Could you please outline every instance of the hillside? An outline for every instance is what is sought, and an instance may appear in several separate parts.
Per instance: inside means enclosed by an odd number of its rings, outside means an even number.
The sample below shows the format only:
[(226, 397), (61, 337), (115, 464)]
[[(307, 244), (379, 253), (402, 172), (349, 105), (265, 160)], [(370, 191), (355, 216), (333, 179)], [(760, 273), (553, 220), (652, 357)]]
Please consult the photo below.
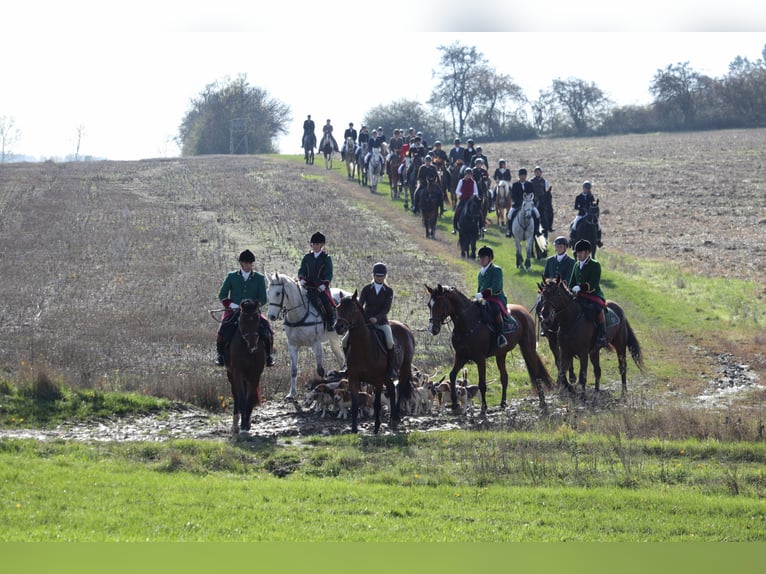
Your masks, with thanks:
[[(434, 337), (423, 331), (428, 319), (422, 284), (451, 283), (471, 293), (476, 264), (461, 262), (452, 236), (441, 230), (436, 241), (422, 239), (420, 221), (383, 196), (373, 197), (338, 171), (327, 172), (319, 159), (314, 167), (280, 157), (218, 156), (122, 162), (11, 164), (0, 166), (0, 325), (0, 368), (8, 377), (44, 367), (77, 386), (142, 390), (173, 397), (194, 395), (199, 404), (214, 404), (229, 392), (222, 372), (211, 367), (216, 326), (205, 309), (217, 307), (216, 293), (226, 271), (236, 267), (236, 254), (246, 247), (255, 252), (258, 271), (294, 273), (315, 229), (325, 232), (335, 264), (335, 286), (353, 290), (368, 281), (373, 262), (386, 261), (397, 296), (393, 316), (410, 324), (417, 332), (416, 365), (443, 373), (451, 358), (448, 335)], [(605, 253), (673, 262), (681, 270), (754, 281), (762, 304), (764, 294), (766, 211), (764, 130), (630, 136), (585, 140), (562, 140), (485, 145), (492, 169), (502, 155), (510, 167), (542, 165), (553, 187), (557, 229), (562, 230), (573, 214), (571, 207), (584, 179), (593, 181), (595, 195), (601, 198)], [(280, 365), (266, 374), (266, 389), (276, 395), (286, 388), (289, 369), (281, 333), (277, 341)], [(760, 338), (740, 347), (741, 359), (762, 375), (766, 368)], [(535, 297), (510, 271), (505, 285), (515, 300), (530, 307)], [(703, 356), (706, 376), (716, 371), (715, 353), (725, 349), (710, 349)], [(487, 240), (496, 246), (509, 245), (494, 228)], [(302, 374), (312, 361), (304, 354)]]

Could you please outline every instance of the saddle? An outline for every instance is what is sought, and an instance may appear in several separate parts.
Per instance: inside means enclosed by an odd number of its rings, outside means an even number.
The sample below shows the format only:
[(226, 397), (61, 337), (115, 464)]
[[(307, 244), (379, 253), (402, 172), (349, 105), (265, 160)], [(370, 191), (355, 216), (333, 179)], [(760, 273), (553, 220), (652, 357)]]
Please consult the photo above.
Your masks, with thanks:
[[(384, 357), (387, 354), (388, 350), (386, 346), (385, 335), (381, 330), (374, 327), (374, 325), (368, 325), (368, 327), (371, 331), (378, 348), (383, 353)], [(396, 359), (396, 363), (397, 369), (401, 364), (403, 355), (401, 346), (396, 338), (394, 336), (394, 343), (393, 348)]]

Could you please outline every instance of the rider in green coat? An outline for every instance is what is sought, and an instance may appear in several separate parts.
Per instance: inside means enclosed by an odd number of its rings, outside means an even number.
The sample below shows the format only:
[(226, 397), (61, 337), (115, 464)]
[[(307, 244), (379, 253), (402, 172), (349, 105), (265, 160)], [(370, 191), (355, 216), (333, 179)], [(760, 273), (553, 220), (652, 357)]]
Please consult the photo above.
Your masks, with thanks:
[(478, 254), (481, 268), (478, 274), (478, 286), (476, 298), (487, 300), (494, 310), (494, 315), (498, 330), (497, 346), (500, 347), (507, 345), (507, 341), (504, 335), (503, 317), (507, 315), (507, 299), (503, 289), (503, 269), (493, 264), (494, 255), (493, 250), (489, 247), (485, 245), (479, 249)]
[(582, 239), (575, 244), (575, 250), (577, 262), (574, 266), (569, 283), (572, 291), (585, 305), (590, 307), (596, 313), (597, 335), (596, 346), (600, 348), (608, 346), (605, 329), (605, 318), (604, 311), (606, 304), (605, 296), (600, 286), (601, 270), (601, 264), (591, 257), (591, 245), (589, 241)]

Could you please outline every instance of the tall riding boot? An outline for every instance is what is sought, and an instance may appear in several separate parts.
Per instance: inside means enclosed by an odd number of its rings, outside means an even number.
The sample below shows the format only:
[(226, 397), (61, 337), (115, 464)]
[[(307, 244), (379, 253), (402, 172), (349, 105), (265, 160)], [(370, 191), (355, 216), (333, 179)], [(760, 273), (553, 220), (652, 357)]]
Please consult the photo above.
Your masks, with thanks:
[(511, 238), (513, 237), (512, 231), (512, 227), (513, 221), (516, 215), (515, 211), (511, 216), (511, 217), (508, 221), (506, 235), (506, 237)]
[(601, 241), (602, 235), (602, 233), (600, 229), (597, 232), (597, 236), (596, 243), (597, 247), (603, 247), (602, 240)]
[(396, 367), (396, 361), (395, 350), (392, 348), (387, 350), (387, 377), (394, 381), (398, 377), (398, 373)]
[(225, 361), (224, 357), (225, 353), (225, 342), (224, 338), (220, 335), (218, 335), (216, 341), (216, 348), (217, 354), (214, 363), (217, 366), (221, 367), (225, 366)]
[(540, 230), (540, 223), (539, 218), (533, 216), (534, 233), (535, 237), (542, 235), (541, 231)]
[(604, 311), (602, 310), (597, 317), (597, 333), (596, 346), (599, 348), (604, 348), (608, 347), (608, 343), (606, 337)]
[(503, 347), (509, 343), (503, 333), (504, 329), (502, 313), (497, 316), (496, 322), (499, 334), (497, 338), (497, 344), (498, 348)]
[(266, 366), (271, 367), (275, 365), (275, 360), (273, 356), (273, 335), (270, 333), (263, 338), (266, 355)]

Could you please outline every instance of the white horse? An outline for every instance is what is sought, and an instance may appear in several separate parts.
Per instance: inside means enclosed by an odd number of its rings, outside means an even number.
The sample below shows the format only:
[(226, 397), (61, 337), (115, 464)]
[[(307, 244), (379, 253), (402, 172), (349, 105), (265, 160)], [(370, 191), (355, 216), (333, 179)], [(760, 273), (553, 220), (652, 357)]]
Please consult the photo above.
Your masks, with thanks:
[[(522, 204), (514, 219), (511, 230), (515, 241), (516, 249), (516, 264), (517, 268), (521, 268), (523, 262), (525, 269), (530, 269), (535, 239), (534, 219), (533, 214), (537, 211), (534, 202), (534, 193), (524, 193)], [(521, 253), (521, 242), (526, 241), (526, 259), (524, 260)]]
[[(341, 337), (334, 330), (326, 331), (324, 320), (317, 309), (308, 301), (307, 290), (294, 279), (283, 274), (275, 273), (269, 279), (270, 283), (267, 292), (268, 307), (267, 316), (270, 321), (275, 321), (279, 316), (283, 316), (283, 327), (287, 337), (291, 366), (291, 381), (289, 394), (284, 399), (293, 401), (297, 395), (298, 352), (300, 347), (312, 347), (316, 360), (317, 372), (320, 377), (324, 377), (323, 354), (322, 342), (328, 341), (341, 368), (345, 360), (341, 345)], [(332, 287), (331, 293), (337, 304), (342, 297), (352, 294)]]
[(372, 193), (376, 192), (378, 183), (383, 173), (384, 163), (380, 148), (372, 148), (371, 155), (369, 162), (368, 179), (368, 183)]
[(355, 179), (356, 173), (356, 145), (354, 141), (354, 138), (350, 136), (346, 138), (345, 145), (345, 161), (347, 169), (347, 175), (349, 180)]

